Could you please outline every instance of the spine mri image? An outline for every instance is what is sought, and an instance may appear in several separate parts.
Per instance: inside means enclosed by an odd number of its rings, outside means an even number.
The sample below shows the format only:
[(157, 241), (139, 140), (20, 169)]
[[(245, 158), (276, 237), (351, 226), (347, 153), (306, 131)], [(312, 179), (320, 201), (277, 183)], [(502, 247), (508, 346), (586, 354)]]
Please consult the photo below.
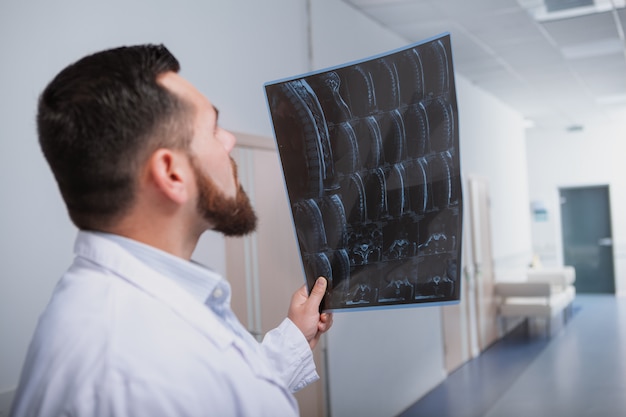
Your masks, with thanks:
[(449, 34), (445, 34), (430, 40), (379, 56), (338, 67), (267, 84), (265, 89), (306, 279), (310, 288), (318, 276), (328, 277), (329, 284), (323, 305), (323, 310), (450, 302), (458, 302), (460, 295), (460, 278), (462, 211), (457, 105)]

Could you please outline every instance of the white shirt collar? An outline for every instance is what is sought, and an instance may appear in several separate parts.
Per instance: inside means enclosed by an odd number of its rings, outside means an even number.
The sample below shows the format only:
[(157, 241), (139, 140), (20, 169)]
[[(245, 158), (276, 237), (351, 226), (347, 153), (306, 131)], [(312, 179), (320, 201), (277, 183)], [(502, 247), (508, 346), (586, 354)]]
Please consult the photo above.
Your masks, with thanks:
[(230, 302), (231, 292), (230, 285), (222, 276), (203, 265), (194, 261), (188, 261), (146, 244), (121, 236), (109, 233), (93, 232), (100, 236), (116, 243), (140, 261), (159, 272), (173, 281), (184, 289), (200, 302), (206, 304), (213, 309), (220, 311)]

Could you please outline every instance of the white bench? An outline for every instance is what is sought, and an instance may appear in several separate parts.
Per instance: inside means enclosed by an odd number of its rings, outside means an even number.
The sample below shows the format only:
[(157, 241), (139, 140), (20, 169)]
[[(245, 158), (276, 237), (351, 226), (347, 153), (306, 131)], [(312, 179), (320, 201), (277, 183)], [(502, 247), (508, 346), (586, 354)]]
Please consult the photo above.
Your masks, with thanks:
[(495, 283), (495, 293), (499, 300), (499, 317), (506, 318), (545, 319), (548, 325), (548, 332), (550, 332), (550, 323), (554, 317), (561, 315), (565, 323), (571, 315), (571, 309), (576, 293), (574, 285), (575, 279), (575, 269), (569, 266), (558, 268), (531, 268), (523, 272), (513, 279), (509, 276), (508, 280)]

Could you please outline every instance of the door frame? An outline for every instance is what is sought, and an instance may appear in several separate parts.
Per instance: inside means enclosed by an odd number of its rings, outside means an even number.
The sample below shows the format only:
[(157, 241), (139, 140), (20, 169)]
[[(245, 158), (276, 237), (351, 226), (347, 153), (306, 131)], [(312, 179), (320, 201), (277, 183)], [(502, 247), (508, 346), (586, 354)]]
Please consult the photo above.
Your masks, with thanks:
[[(225, 238), (226, 273), (234, 295), (231, 306), (244, 326), (254, 335), (260, 339), (264, 333), (279, 324), (286, 314), (293, 291), (306, 282), (297, 251), (296, 235), (292, 225), (286, 223), (291, 217), (288, 198), (284, 186), (277, 147), (272, 137), (233, 132), (237, 140), (233, 157), (239, 160), (240, 179), (265, 227), (259, 226), (255, 233), (239, 238)], [(313, 353), (320, 381), (296, 393), (302, 417), (320, 417), (328, 415), (330, 397), (328, 380), (326, 336), (323, 335)], [(256, 191), (264, 187), (276, 187), (274, 195)], [(271, 168), (262, 165), (271, 159), (277, 161)], [(277, 204), (278, 195), (283, 199), (285, 204)], [(273, 176), (269, 181), (264, 175)], [(268, 205), (273, 206), (269, 213)], [(281, 232), (272, 233), (273, 229)]]

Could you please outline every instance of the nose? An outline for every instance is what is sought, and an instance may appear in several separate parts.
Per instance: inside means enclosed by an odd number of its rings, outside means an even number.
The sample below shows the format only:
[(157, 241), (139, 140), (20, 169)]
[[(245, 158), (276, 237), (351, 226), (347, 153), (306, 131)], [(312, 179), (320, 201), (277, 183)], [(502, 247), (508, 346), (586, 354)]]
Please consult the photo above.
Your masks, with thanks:
[(227, 152), (230, 153), (236, 144), (236, 136), (229, 131), (224, 129), (220, 129), (218, 133), (218, 138), (222, 143)]

